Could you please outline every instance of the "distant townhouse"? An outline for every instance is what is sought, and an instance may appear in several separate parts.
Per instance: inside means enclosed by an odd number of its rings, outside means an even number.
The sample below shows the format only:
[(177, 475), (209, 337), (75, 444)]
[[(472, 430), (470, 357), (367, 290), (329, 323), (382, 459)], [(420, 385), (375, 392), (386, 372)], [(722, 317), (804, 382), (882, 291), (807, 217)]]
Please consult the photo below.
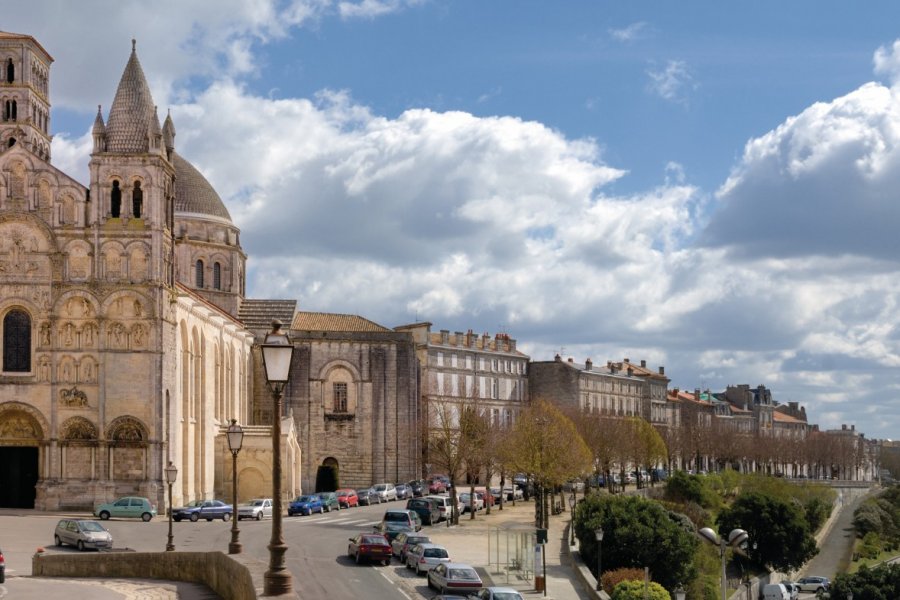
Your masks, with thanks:
[[(451, 333), (448, 329), (432, 333), (430, 321), (395, 327), (396, 331), (412, 334), (421, 370), (421, 400), (423, 415), (427, 415), (425, 434), (427, 438), (429, 428), (438, 427), (438, 419), (447, 419), (451, 427), (458, 426), (459, 415), (465, 406), (475, 407), (482, 414), (488, 415), (495, 425), (509, 427), (529, 400), (528, 379), (528, 356), (516, 349), (516, 340), (502, 332), (492, 337), (486, 333), (478, 335), (471, 330)], [(427, 443), (423, 443), (423, 449), (427, 451)]]
[(661, 423), (669, 419), (666, 402), (666, 390), (669, 379), (665, 377), (663, 366), (656, 374), (646, 368), (646, 361), (641, 361), (640, 366), (633, 365), (628, 358), (621, 362), (608, 361), (605, 365), (595, 366), (590, 358), (583, 363), (576, 363), (571, 357), (564, 362), (558, 354), (553, 361), (540, 361), (532, 362), (529, 369), (529, 386), (533, 398), (545, 398), (562, 406), (576, 407), (586, 412), (619, 417), (635, 416)]

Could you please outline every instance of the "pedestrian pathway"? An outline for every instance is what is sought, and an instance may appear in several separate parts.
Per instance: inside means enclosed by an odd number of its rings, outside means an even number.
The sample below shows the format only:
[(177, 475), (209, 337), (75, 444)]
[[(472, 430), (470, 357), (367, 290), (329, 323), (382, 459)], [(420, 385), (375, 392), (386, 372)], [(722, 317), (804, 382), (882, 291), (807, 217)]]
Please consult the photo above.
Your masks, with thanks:
[(838, 508), (838, 512), (831, 527), (819, 542), (819, 553), (808, 562), (799, 570), (798, 577), (810, 575), (823, 576), (833, 580), (836, 574), (845, 571), (849, 563), (855, 539), (855, 532), (852, 525), (853, 514), (856, 508), (863, 502), (867, 495), (861, 493), (845, 499)]

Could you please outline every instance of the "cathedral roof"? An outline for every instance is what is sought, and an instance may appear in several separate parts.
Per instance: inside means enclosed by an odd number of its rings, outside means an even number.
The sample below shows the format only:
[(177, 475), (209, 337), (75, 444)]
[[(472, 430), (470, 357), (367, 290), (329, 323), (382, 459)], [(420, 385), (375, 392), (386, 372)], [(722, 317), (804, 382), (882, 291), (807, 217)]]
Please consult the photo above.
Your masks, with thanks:
[(311, 312), (301, 312), (295, 314), (291, 329), (306, 331), (328, 331), (351, 332), (390, 332), (391, 330), (369, 320), (357, 315)]
[(218, 194), (209, 182), (195, 167), (176, 152), (171, 151), (171, 160), (176, 170), (176, 188), (175, 209), (176, 213), (189, 213), (207, 215), (223, 218), (231, 221), (230, 214)]
[(148, 132), (153, 122), (158, 122), (151, 93), (136, 53), (135, 44), (133, 40), (132, 52), (121, 78), (111, 107), (107, 124), (107, 151), (113, 153), (143, 153), (149, 151)]
[(276, 319), (284, 323), (290, 323), (295, 315), (297, 300), (248, 299), (244, 299), (241, 303), (238, 312), (238, 318), (248, 329), (270, 330), (272, 321)]
[(54, 59), (52, 57), (35, 38), (29, 35), (13, 33), (11, 32), (0, 31), (0, 40), (17, 40), (31, 43), (42, 52), (51, 63)]

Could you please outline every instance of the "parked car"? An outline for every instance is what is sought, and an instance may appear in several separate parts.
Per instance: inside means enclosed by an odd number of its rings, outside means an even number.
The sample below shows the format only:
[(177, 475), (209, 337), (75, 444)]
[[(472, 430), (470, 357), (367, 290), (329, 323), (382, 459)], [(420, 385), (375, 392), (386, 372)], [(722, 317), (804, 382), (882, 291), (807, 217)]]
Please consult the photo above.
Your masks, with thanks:
[(74, 546), (81, 551), (91, 548), (98, 549), (111, 549), (113, 545), (113, 538), (109, 531), (98, 522), (93, 520), (71, 519), (62, 519), (57, 523), (54, 533), (54, 542), (57, 547), (66, 544)]
[(392, 521), (394, 522), (381, 522), (373, 528), (373, 531), (384, 536), (391, 542), (401, 533), (414, 533), (416, 530), (411, 526), (401, 522)]
[(428, 493), (428, 487), (427, 483), (423, 480), (416, 480), (410, 481), (407, 485), (411, 488), (412, 497), (422, 497)]
[(800, 591), (808, 591), (815, 592), (826, 591), (829, 589), (830, 583), (829, 579), (819, 576), (809, 576), (801, 578), (796, 582), (799, 587)]
[(412, 510), (404, 509), (387, 509), (383, 516), (382, 523), (387, 523), (391, 522), (400, 523), (407, 525), (417, 531), (421, 530), (422, 524), (422, 520), (418, 513)]
[(441, 594), (450, 591), (464, 593), (478, 593), (483, 586), (481, 579), (473, 567), (469, 565), (461, 563), (443, 562), (428, 571), (427, 578), (429, 588), (437, 589)]
[(507, 587), (497, 587), (493, 586), (482, 589), (476, 596), (470, 596), (470, 600), (524, 600), (523, 596), (513, 588)]
[(371, 487), (366, 489), (362, 489), (356, 490), (359, 505), (369, 506), (373, 504), (378, 504), (381, 502), (380, 497), (371, 490)]
[(340, 505), (344, 508), (354, 507), (359, 505), (359, 500), (357, 492), (351, 489), (340, 489), (335, 492), (337, 496)]
[(439, 478), (435, 477), (428, 480), (428, 494), (441, 494), (446, 492), (449, 486), (446, 480)]
[(524, 496), (522, 489), (516, 486), (506, 486), (503, 491), (504, 491), (507, 501), (519, 500), (523, 500)]
[(324, 505), (320, 497), (314, 494), (297, 496), (288, 506), (288, 516), (292, 516), (296, 514), (303, 515), (310, 515), (314, 513), (322, 514), (324, 511)]
[(248, 503), (243, 505), (239, 505), (237, 515), (237, 519), (253, 519), (260, 520), (266, 517), (271, 517), (273, 509), (272, 499), (268, 498), (262, 499), (253, 499)]
[(789, 595), (790, 600), (798, 600), (800, 590), (798, 584), (794, 583), (790, 581), (783, 581), (781, 582), (785, 587)]
[(767, 584), (763, 586), (761, 596), (762, 600), (790, 600), (791, 596), (785, 585), (781, 583), (776, 583), (774, 584)]
[(2, 552), (2, 549), (0, 549), (0, 584), (5, 583), (5, 559)]
[(202, 518), (208, 521), (215, 519), (221, 519), (225, 521), (229, 521), (233, 513), (233, 509), (232, 505), (219, 500), (196, 500), (189, 503), (184, 507), (176, 508), (172, 512), (172, 517), (174, 521), (179, 522), (186, 519), (195, 522)]
[(358, 565), (365, 561), (375, 561), (380, 562), (385, 566), (389, 564), (392, 556), (392, 550), (390, 544), (384, 535), (376, 533), (361, 533), (353, 537), (349, 538), (348, 552), (348, 556), (353, 559)]
[(442, 563), (450, 562), (449, 554), (445, 547), (431, 543), (420, 543), (409, 549), (407, 553), (405, 562), (407, 568), (415, 570), (416, 574), (420, 575), (423, 571), (427, 571)]
[(441, 513), (437, 501), (429, 498), (412, 498), (407, 501), (406, 508), (416, 512), (419, 516), (423, 525), (432, 525), (441, 520)]
[(395, 487), (396, 499), (400, 500), (410, 498), (412, 495), (411, 488), (406, 484), (397, 484)]
[(386, 502), (394, 500), (397, 500), (397, 495), (395, 486), (390, 483), (380, 483), (373, 486), (372, 489), (376, 494), (378, 494), (382, 502)]
[(393, 554), (398, 557), (401, 561), (405, 563), (406, 554), (409, 548), (420, 543), (430, 543), (431, 541), (427, 535), (423, 535), (419, 533), (408, 533), (404, 532), (397, 535), (391, 543)]
[[(451, 518), (452, 508), (451, 498), (448, 496), (429, 495), (424, 498), (434, 501), (439, 510), (440, 516), (440, 520), (447, 520)], [(462, 507), (457, 497), (457, 512), (462, 514)]]
[(340, 510), (341, 506), (337, 496), (335, 492), (320, 492), (316, 494), (322, 502), (325, 512), (331, 512), (331, 510)]
[[(484, 508), (484, 503), (479, 494), (475, 493), (474, 498), (470, 493), (466, 492), (466, 493), (459, 494), (459, 499), (463, 507), (461, 512), (465, 512), (474, 510), (476, 512)], [(472, 508), (474, 503), (474, 509)]]
[(103, 520), (107, 520), (112, 517), (121, 518), (140, 518), (145, 522), (150, 521), (157, 513), (156, 507), (152, 505), (149, 499), (141, 497), (123, 497), (111, 503), (100, 504), (94, 511), (94, 515)]

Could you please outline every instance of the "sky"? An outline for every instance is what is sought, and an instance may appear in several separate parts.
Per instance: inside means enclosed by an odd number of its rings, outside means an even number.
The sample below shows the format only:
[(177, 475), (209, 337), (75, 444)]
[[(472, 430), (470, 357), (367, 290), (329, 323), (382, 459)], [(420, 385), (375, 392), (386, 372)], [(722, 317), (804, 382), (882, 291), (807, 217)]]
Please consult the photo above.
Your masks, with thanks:
[(900, 5), (894, 2), (793, 1), (693, 2), (382, 0), (159, 0), (155, 2), (34, 0), (3, 7), (0, 30), (33, 35), (55, 59), (51, 71), (53, 165), (87, 183), (91, 125), (100, 104), (105, 118), (134, 39), (161, 118), (170, 111), (176, 127), (176, 150), (204, 173), (222, 197), (239, 229), (248, 260), (248, 297), (297, 299), (301, 310), (360, 314), (387, 327), (427, 320), (438, 330), (508, 333), (533, 360), (647, 360), (649, 367), (664, 366), (672, 388), (721, 390), (732, 384), (766, 385), (779, 403), (800, 402), (813, 422), (826, 429), (853, 424), (871, 438), (900, 438), (900, 142)]

